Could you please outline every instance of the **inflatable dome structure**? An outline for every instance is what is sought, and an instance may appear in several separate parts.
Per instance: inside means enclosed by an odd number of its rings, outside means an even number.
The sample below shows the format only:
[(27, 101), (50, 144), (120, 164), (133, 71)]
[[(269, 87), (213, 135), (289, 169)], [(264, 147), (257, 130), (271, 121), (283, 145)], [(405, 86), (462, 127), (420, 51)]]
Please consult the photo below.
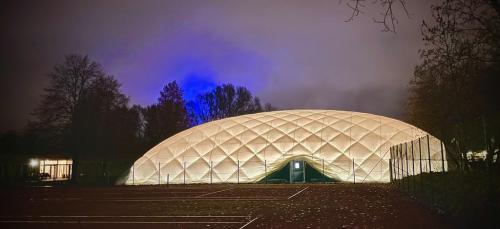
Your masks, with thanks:
[[(389, 159), (391, 155), (390, 147), (405, 142), (410, 142), (429, 135), (427, 133), (409, 124), (391, 118), (365, 113), (330, 110), (283, 110), (245, 115), (209, 122), (183, 131), (163, 141), (148, 151), (138, 159), (119, 183), (128, 185), (149, 184), (218, 183), (249, 183), (262, 181), (266, 176), (287, 166), (292, 161), (301, 161), (328, 177), (337, 181), (350, 182), (388, 182), (390, 175)], [(441, 142), (433, 137), (423, 142), (421, 147), (430, 149), (429, 158), (441, 158)], [(440, 170), (438, 162), (435, 169)]]

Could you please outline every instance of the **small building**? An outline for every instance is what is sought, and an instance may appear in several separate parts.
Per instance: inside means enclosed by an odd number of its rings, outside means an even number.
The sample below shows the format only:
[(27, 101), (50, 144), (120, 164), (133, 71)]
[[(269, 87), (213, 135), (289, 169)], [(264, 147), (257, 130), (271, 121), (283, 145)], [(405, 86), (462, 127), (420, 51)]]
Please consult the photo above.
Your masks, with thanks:
[(72, 166), (73, 162), (71, 158), (53, 157), (47, 158), (35, 158), (30, 160), (30, 165), (35, 173), (38, 173), (42, 181), (45, 180), (68, 180), (71, 178), (72, 170)]
[(35, 156), (27, 154), (18, 154), (16, 155), (2, 155), (0, 158), (0, 183), (9, 184), (28, 182), (47, 181), (63, 181), (71, 179), (73, 161), (71, 157), (60, 155), (37, 155)]

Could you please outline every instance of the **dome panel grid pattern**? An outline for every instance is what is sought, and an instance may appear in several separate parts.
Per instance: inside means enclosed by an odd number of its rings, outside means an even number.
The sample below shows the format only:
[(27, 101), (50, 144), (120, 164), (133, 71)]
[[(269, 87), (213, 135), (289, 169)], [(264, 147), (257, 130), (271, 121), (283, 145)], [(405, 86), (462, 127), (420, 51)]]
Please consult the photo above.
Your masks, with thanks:
[(125, 184), (157, 184), (160, 176), (169, 177), (169, 183), (219, 183), (256, 182), (282, 167), (292, 159), (301, 159), (331, 178), (343, 181), (354, 181), (354, 177), (372, 182), (389, 182), (389, 148), (394, 145), (416, 139), (428, 135), (424, 131), (401, 121), (381, 116), (363, 113), (331, 110), (289, 110), (253, 114), (223, 119), (191, 128), (169, 138), (154, 147), (136, 161), (124, 181)]

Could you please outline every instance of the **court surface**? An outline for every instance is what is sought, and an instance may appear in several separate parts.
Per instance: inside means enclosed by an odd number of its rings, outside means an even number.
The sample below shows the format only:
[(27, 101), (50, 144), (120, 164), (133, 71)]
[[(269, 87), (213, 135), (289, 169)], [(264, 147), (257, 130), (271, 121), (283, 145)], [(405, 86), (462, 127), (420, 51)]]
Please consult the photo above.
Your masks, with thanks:
[(196, 185), (126, 186), (102, 187), (38, 187), (1, 189), (2, 206), (0, 210), (0, 228), (178, 228), (403, 228), (448, 228), (447, 221), (433, 211), (384, 184), (235, 184), (213, 185)]

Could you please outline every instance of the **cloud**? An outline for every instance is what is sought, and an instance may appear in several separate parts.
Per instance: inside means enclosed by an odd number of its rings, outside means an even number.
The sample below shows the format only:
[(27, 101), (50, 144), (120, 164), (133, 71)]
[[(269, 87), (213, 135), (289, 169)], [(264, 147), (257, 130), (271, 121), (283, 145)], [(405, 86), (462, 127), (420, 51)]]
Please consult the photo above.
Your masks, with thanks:
[(372, 17), (377, 16), (377, 10), (369, 8), (366, 13), (349, 23), (344, 22), (351, 14), (350, 8), (335, 1), (189, 1), (127, 1), (63, 1), (33, 2), (29, 4), (18, 3), (1, 7), (0, 23), (3, 33), (0, 43), (2, 50), (0, 57), (2, 65), (0, 69), (1, 79), (1, 117), (0, 130), (23, 127), (29, 117), (28, 113), (38, 104), (40, 95), (47, 82), (47, 74), (55, 64), (62, 62), (64, 55), (71, 53), (82, 53), (101, 63), (109, 74), (116, 76), (121, 83), (123, 91), (130, 96), (133, 103), (148, 105), (155, 101), (163, 85), (176, 79), (191, 98), (199, 88), (209, 87), (216, 83), (231, 83), (247, 87), (264, 102), (270, 102), (277, 107), (294, 108), (349, 109), (400, 117), (403, 102), (406, 95), (405, 89), (418, 58), (417, 50), (421, 45), (418, 23), (429, 15), (429, 1), (412, 1), (407, 4), (413, 18), (399, 17), (398, 34), (380, 32), (380, 26), (373, 23)]

